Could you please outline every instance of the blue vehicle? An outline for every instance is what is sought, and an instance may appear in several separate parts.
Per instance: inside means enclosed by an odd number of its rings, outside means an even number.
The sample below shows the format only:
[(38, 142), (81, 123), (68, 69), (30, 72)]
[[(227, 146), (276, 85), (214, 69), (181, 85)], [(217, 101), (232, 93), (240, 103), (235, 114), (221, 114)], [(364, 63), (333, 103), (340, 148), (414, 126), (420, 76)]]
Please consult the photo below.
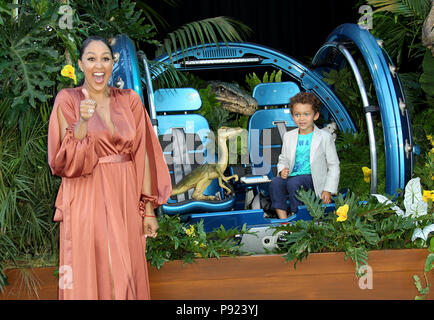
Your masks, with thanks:
[[(371, 179), (371, 193), (377, 193), (377, 151), (372, 118), (372, 112), (380, 112), (384, 136), (386, 163), (386, 193), (393, 195), (409, 181), (413, 171), (414, 159), (412, 131), (404, 93), (395, 67), (381, 45), (381, 40), (376, 39), (366, 30), (355, 24), (344, 24), (334, 30), (317, 53), (310, 68), (287, 55), (262, 45), (247, 43), (222, 43), (189, 48), (183, 52), (159, 57), (156, 61), (170, 63), (172, 58), (173, 66), (181, 71), (216, 70), (224, 71), (245, 68), (271, 68), (281, 70), (289, 80), (284, 82), (259, 84), (253, 91), (253, 96), (258, 102), (259, 109), (250, 116), (248, 130), (249, 160), (244, 166), (244, 176), (239, 166), (232, 166), (229, 171), (238, 173), (242, 179), (232, 184), (233, 192), (227, 196), (215, 180), (203, 194), (218, 196), (216, 201), (196, 201), (191, 199), (192, 191), (172, 197), (167, 204), (162, 206), (163, 213), (169, 215), (180, 214), (186, 222), (194, 223), (203, 220), (206, 232), (222, 226), (228, 228), (245, 226), (258, 233), (258, 239), (242, 239), (248, 251), (260, 252), (275, 245), (278, 235), (273, 235), (274, 229), (269, 227), (283, 223), (290, 223), (300, 219), (307, 220), (312, 219), (305, 206), (301, 206), (296, 214), (284, 220), (268, 218), (260, 202), (261, 195), (267, 194), (268, 183), (276, 173), (277, 160), (274, 155), (280, 151), (282, 134), (295, 126), (287, 105), (291, 97), (301, 91), (312, 91), (322, 102), (322, 115), (327, 121), (335, 123), (338, 130), (356, 132), (356, 127), (347, 110), (329, 85), (322, 80), (322, 72), (330, 70), (338, 70), (344, 65), (348, 65), (354, 74), (362, 100), (361, 111), (365, 113), (368, 134), (372, 174)], [(206, 119), (198, 114), (192, 113), (201, 107), (200, 95), (192, 88), (153, 90), (148, 64), (144, 54), (138, 57), (132, 43), (126, 36), (119, 35), (112, 51), (120, 53), (119, 61), (115, 64), (110, 84), (134, 89), (148, 103), (150, 116), (163, 147), (172, 177), (172, 183), (176, 183), (200, 164), (216, 161), (214, 154), (209, 152), (209, 146), (214, 142), (209, 138), (210, 128)], [(370, 72), (378, 101), (370, 101), (360, 72), (350, 49), (358, 49)], [(139, 64), (143, 64), (145, 75), (140, 75)], [(329, 204), (326, 210), (334, 210), (334, 204)], [(269, 110), (267, 106), (280, 106)], [(184, 159), (181, 163), (175, 159)], [(245, 208), (248, 201), (251, 205)]]

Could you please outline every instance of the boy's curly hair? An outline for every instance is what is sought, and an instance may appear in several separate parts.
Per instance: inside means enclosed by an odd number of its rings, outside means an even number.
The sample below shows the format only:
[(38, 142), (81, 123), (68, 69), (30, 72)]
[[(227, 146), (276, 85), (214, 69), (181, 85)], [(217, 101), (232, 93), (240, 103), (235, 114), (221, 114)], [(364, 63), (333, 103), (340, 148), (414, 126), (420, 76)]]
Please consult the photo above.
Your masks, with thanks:
[(309, 92), (300, 92), (290, 99), (289, 107), (291, 111), (292, 114), (293, 106), (298, 103), (303, 104), (310, 104), (315, 114), (320, 112), (320, 107), (321, 103), (320, 101), (313, 93)]

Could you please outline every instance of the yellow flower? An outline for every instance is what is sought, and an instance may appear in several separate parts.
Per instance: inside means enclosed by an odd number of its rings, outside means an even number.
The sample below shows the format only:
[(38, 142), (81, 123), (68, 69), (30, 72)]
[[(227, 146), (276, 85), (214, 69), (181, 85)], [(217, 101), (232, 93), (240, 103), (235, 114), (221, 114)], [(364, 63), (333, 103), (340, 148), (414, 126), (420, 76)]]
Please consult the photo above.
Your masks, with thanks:
[(434, 140), (432, 136), (433, 135), (427, 135), (426, 137), (430, 142), (433, 147), (434, 145)]
[(77, 81), (75, 73), (75, 68), (73, 66), (69, 65), (65, 65), (61, 71), (61, 74), (62, 76), (70, 78), (74, 80), (74, 84), (77, 84)]
[(434, 190), (423, 190), (423, 200), (426, 202), (428, 202), (428, 199), (431, 199), (434, 203)]
[(336, 213), (338, 216), (337, 220), (335, 221), (342, 222), (347, 220), (347, 215), (349, 210), (349, 206), (350, 205), (346, 204), (342, 206), (341, 206), (337, 209)]
[(195, 235), (194, 234), (195, 230), (194, 225), (191, 225), (189, 229), (184, 228), (185, 233), (189, 236), (191, 237)]
[(370, 168), (366, 167), (362, 167), (363, 175), (364, 173), (364, 178), (365, 182), (369, 183), (370, 181), (372, 170)]

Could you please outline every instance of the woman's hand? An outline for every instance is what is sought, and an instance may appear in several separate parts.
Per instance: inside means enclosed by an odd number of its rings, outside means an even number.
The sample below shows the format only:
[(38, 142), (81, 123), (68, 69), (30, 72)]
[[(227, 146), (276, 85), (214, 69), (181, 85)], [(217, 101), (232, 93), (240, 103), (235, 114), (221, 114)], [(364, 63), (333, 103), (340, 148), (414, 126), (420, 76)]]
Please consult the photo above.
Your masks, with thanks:
[(155, 216), (151, 216), (147, 214), (144, 218), (144, 233), (145, 237), (149, 237), (154, 238), (157, 236), (157, 231), (159, 227), (157, 219)]
[(95, 111), (96, 105), (96, 101), (90, 98), (89, 94), (87, 90), (83, 88), (82, 92), (86, 98), (80, 102), (80, 119), (87, 122), (93, 115)]

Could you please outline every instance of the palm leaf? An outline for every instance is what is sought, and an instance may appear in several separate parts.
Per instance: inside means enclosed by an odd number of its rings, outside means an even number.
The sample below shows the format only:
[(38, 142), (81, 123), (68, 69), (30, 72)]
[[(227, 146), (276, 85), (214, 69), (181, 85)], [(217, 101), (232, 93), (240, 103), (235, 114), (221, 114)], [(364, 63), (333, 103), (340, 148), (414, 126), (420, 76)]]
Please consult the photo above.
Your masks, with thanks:
[[(179, 71), (171, 64), (163, 62), (149, 60), (148, 62), (154, 89), (170, 87), (168, 88), (179, 87), (185, 79), (185, 77), (183, 73)], [(142, 80), (145, 86), (146, 83), (143, 78)]]
[(399, 66), (404, 60), (413, 59), (418, 59), (423, 54), (424, 50), (420, 43), (421, 33), (421, 29), (425, 18), (429, 12), (430, 8), (430, 0), (368, 0), (368, 3), (376, 8), (374, 11), (374, 26), (373, 34), (378, 37), (384, 40), (384, 45), (391, 57), (396, 60)]
[[(229, 41), (241, 41), (246, 36), (251, 33), (251, 29), (239, 21), (226, 17), (221, 16), (219, 17), (209, 18), (189, 23), (170, 33), (167, 36), (163, 41), (163, 48), (169, 56), (171, 60), (173, 59), (172, 54), (178, 52), (178, 44), (184, 57), (188, 47), (194, 46), (198, 46), (197, 38), (202, 46), (208, 43), (217, 43), (222, 40), (226, 43)], [(161, 51), (156, 54), (161, 54)]]
[[(150, 22), (157, 31), (158, 27), (157, 29), (157, 23), (158, 23), (164, 28), (170, 27), (168, 23), (161, 15), (145, 2), (138, 2), (137, 1), (136, 6), (142, 10), (145, 16)], [(170, 6), (174, 7), (178, 4), (179, 0), (162, 0)]]
[(430, 0), (368, 0), (368, 4), (373, 6), (377, 8), (373, 13), (384, 12), (388, 12), (399, 15), (421, 19), (424, 19), (427, 15), (429, 11), (430, 5)]

